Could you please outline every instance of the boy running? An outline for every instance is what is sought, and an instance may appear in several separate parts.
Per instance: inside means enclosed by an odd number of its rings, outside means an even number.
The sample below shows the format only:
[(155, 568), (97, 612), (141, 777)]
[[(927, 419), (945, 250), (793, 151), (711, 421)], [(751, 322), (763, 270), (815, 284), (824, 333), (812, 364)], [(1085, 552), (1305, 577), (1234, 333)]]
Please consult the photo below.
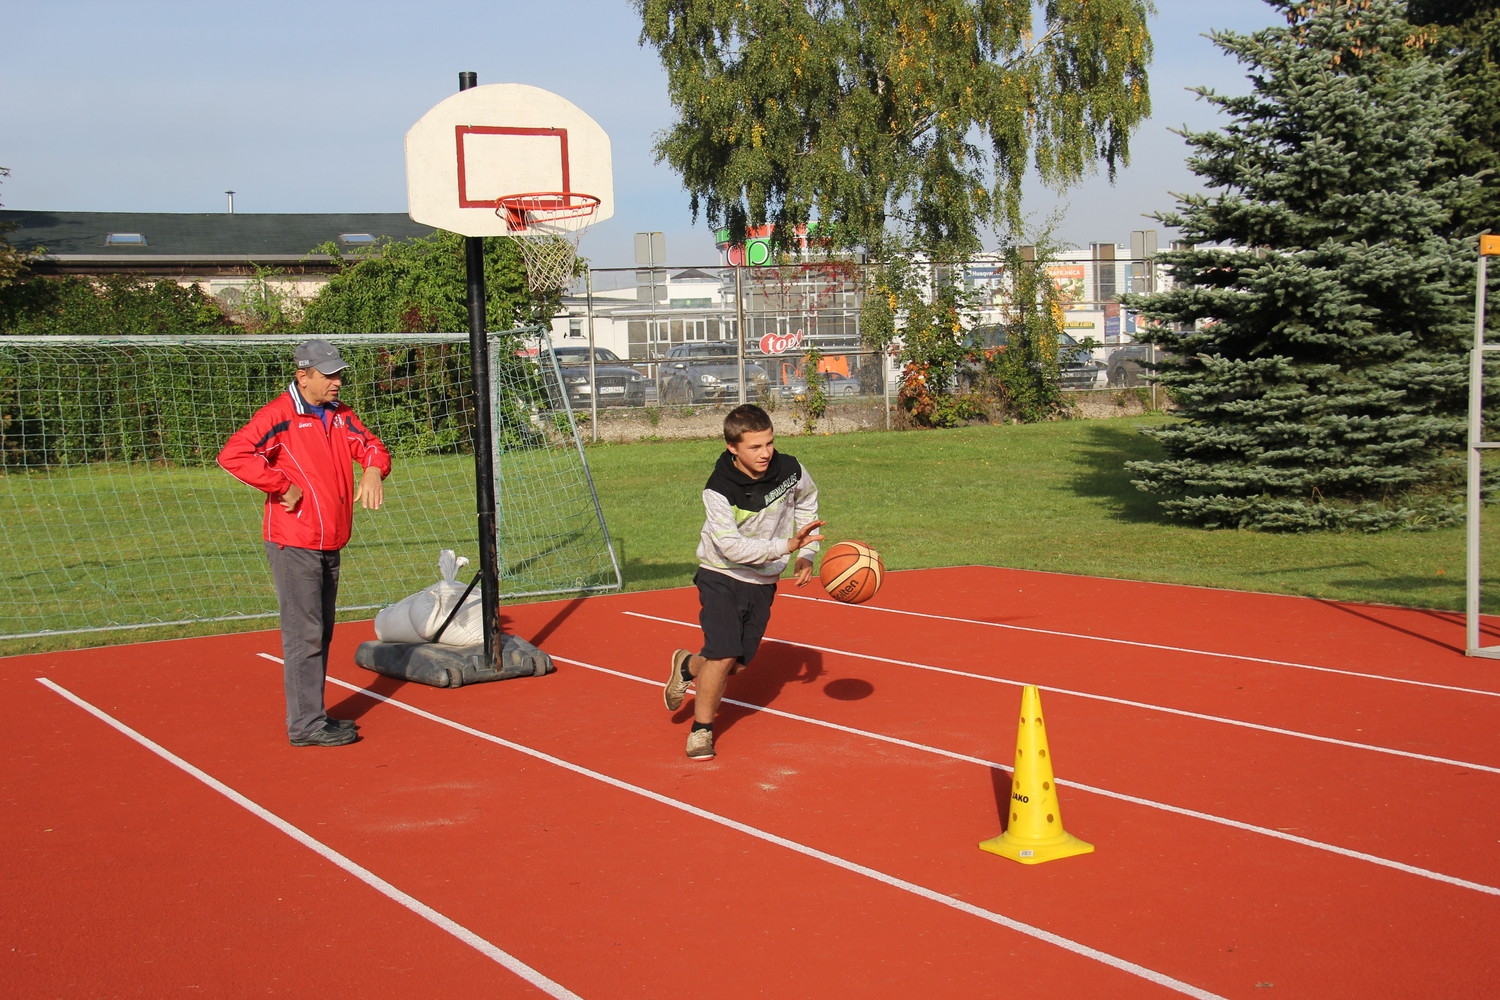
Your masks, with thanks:
[(818, 489), (806, 469), (792, 456), (775, 452), (772, 420), (762, 408), (748, 403), (731, 411), (724, 420), (725, 452), (720, 456), (702, 494), (706, 516), (697, 551), (699, 567), (694, 579), (699, 594), (704, 642), (699, 654), (680, 648), (672, 654), (669, 675), (663, 693), (666, 707), (673, 712), (682, 704), (689, 684), (695, 684), (694, 722), (686, 743), (686, 756), (699, 761), (714, 758), (713, 722), (730, 674), (748, 667), (765, 632), (778, 578), (796, 552), (795, 579), (799, 588), (809, 581), (821, 536), (813, 533), (826, 522), (818, 520)]

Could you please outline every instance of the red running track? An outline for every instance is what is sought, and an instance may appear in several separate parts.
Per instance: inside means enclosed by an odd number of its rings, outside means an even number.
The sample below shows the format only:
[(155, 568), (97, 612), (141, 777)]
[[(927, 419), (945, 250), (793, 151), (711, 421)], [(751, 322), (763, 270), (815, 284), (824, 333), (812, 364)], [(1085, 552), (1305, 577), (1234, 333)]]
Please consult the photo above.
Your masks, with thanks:
[[(668, 714), (659, 697), (670, 649), (697, 643), (695, 592), (685, 589), (508, 607), (509, 627), (558, 661), (555, 675), (444, 691), (378, 677), (349, 662), (370, 623), (340, 626), (328, 695), (335, 714), (359, 718), (364, 739), (351, 747), (292, 749), (283, 738), (277, 635), (262, 633), (0, 659), (7, 764), (3, 776), (5, 994), (21, 997), (304, 996), (318, 990), (377, 999), (456, 996), (950, 998), (1007, 997), (1450, 998), (1491, 996), (1500, 899), (1500, 667), (1462, 655), (1462, 619), (1445, 613), (984, 568), (894, 572), (872, 605), (844, 606), (786, 584), (754, 669), (732, 680), (712, 763), (682, 757), (690, 706)], [(1096, 846), (1096, 853), (1028, 867), (977, 850), (1000, 831), (1023, 683), (1040, 685), (1066, 829)]]

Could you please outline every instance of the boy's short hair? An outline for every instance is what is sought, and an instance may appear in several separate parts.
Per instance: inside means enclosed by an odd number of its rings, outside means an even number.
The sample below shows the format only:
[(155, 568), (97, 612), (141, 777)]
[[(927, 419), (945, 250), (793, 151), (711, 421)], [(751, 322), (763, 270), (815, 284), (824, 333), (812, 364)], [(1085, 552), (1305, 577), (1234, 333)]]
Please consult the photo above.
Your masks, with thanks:
[(772, 420), (765, 410), (754, 404), (743, 404), (730, 411), (726, 416), (724, 422), (724, 438), (727, 443), (737, 444), (745, 433), (772, 430)]

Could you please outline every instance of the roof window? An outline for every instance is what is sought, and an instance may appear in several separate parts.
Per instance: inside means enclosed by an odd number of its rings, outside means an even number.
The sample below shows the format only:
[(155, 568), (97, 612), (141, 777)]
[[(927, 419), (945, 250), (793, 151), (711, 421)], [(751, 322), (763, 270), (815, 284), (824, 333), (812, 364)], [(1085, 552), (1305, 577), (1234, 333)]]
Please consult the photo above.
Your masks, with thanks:
[(373, 234), (367, 233), (341, 233), (339, 236), (340, 241), (349, 245), (367, 245), (375, 243), (376, 238)]
[(124, 245), (145, 246), (148, 242), (145, 235), (141, 233), (113, 232), (105, 234), (105, 245)]

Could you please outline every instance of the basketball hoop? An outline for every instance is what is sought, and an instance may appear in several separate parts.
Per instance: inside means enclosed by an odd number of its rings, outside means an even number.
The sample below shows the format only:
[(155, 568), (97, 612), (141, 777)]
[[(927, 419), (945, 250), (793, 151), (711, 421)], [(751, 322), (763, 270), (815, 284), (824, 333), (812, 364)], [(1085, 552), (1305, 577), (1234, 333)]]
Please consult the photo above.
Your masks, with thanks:
[(572, 192), (532, 192), (502, 196), (496, 200), (495, 214), (506, 220), (510, 230), (509, 235), (520, 251), (526, 264), (528, 285), (537, 294), (549, 294), (564, 290), (570, 285), (573, 277), (578, 245), (582, 232), (593, 224), (595, 212), (602, 200), (596, 196)]

